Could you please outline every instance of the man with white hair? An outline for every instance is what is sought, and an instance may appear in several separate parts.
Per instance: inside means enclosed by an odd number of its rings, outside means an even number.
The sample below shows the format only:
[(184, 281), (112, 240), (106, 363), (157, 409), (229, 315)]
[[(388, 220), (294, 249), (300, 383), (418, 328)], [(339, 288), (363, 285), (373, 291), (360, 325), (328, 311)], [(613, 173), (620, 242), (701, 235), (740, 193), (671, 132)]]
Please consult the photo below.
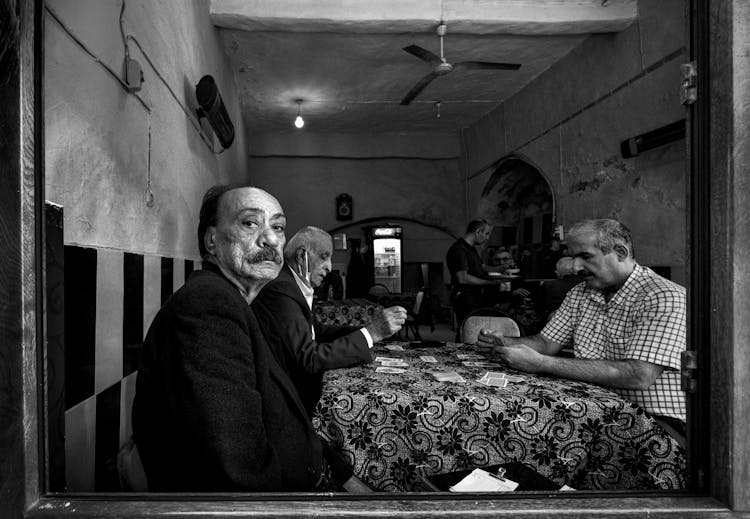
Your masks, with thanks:
[(313, 291), (322, 284), (324, 278), (331, 271), (332, 237), (322, 229), (309, 226), (301, 229), (288, 241), (284, 251), (285, 264), (277, 278), (264, 287), (252, 305), (258, 317), (266, 339), (283, 367), (287, 370), (296, 386), (308, 412), (312, 416), (322, 391), (322, 376), (325, 370), (348, 367), (373, 361), (370, 351), (374, 343), (389, 337), (401, 329), (406, 319), (407, 313), (403, 307), (397, 306), (376, 309), (367, 326), (361, 327), (323, 325), (316, 323), (312, 313)]
[[(570, 229), (567, 242), (574, 272), (583, 282), (571, 289), (560, 307), (540, 333), (531, 337), (511, 338), (489, 330), (480, 331), (478, 345), (491, 348), (516, 369), (533, 373), (542, 373), (590, 382), (611, 387), (622, 396), (638, 404), (671, 431), (683, 436), (686, 416), (685, 395), (680, 386), (680, 368), (681, 354), (686, 348), (686, 299), (683, 287), (657, 275), (652, 270), (636, 263), (630, 231), (622, 223), (609, 219), (580, 221)], [(562, 358), (554, 356), (565, 346), (573, 346), (574, 358)]]

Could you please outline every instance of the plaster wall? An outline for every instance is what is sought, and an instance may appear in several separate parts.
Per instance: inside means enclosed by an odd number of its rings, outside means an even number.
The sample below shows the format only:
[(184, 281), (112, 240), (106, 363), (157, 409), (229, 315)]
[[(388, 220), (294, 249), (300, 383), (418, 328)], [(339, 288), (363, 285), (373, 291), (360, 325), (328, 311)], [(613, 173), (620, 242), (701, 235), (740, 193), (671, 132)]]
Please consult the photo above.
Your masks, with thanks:
[(672, 266), (675, 281), (685, 284), (687, 166), (684, 140), (651, 150), (629, 159), (622, 159), (619, 147), (621, 141), (685, 118), (684, 108), (679, 101), (679, 64), (684, 61), (684, 1), (672, 0), (666, 2), (639, 2), (639, 20), (628, 29), (619, 33), (594, 35), (522, 90), (473, 126), (464, 131), (467, 170), (468, 210), (470, 215), (480, 207), (481, 192), (490, 177), (493, 163), (511, 153), (525, 157), (540, 169), (550, 184), (555, 200), (556, 223), (567, 226), (584, 217), (612, 217), (622, 221), (633, 230), (637, 258), (642, 264)]
[[(207, 188), (216, 183), (246, 180), (246, 136), (237, 101), (237, 85), (217, 33), (209, 18), (209, 0), (184, 0), (169, 3), (132, 0), (125, 0), (123, 23), (125, 33), (134, 36), (162, 77), (163, 83), (136, 43), (129, 42), (130, 55), (141, 64), (145, 81), (139, 94), (149, 111), (65, 32), (49, 13), (45, 13), (44, 77), (46, 198), (64, 207), (64, 243), (191, 259), (198, 259), (195, 234), (201, 197)], [(46, 4), (94, 56), (120, 76), (125, 48), (119, 25), (121, 0), (49, 0)], [(180, 102), (195, 114), (194, 87), (205, 73), (214, 76), (235, 129), (235, 143), (220, 155), (211, 151), (164, 83), (168, 84)], [(144, 203), (150, 169), (153, 208)], [(204, 118), (202, 125), (210, 141), (214, 138)], [(213, 148), (221, 149), (217, 139)]]
[(348, 222), (336, 220), (335, 199), (339, 193), (347, 193), (353, 197), (353, 223), (370, 218), (404, 218), (442, 229), (436, 237), (425, 238), (423, 232), (404, 233), (404, 253), (409, 255), (406, 261), (443, 261), (447, 249), (463, 228), (464, 192), (459, 166), (460, 148), (456, 134), (421, 135), (417, 134), (264, 134), (252, 135), (250, 168), (253, 184), (269, 191), (279, 199), (287, 217), (289, 236), (304, 225), (313, 225), (328, 230), (340, 227)]

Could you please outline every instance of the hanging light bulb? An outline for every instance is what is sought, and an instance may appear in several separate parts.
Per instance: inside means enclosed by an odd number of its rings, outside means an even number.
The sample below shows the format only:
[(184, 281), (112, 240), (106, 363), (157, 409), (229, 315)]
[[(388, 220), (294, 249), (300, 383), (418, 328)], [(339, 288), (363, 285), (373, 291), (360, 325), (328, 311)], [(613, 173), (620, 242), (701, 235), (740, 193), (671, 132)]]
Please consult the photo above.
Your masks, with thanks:
[(304, 125), (304, 121), (302, 117), (301, 116), (301, 105), (302, 99), (298, 99), (294, 101), (297, 103), (298, 107), (298, 111), (297, 116), (294, 122), (295, 127), (299, 129), (301, 129)]

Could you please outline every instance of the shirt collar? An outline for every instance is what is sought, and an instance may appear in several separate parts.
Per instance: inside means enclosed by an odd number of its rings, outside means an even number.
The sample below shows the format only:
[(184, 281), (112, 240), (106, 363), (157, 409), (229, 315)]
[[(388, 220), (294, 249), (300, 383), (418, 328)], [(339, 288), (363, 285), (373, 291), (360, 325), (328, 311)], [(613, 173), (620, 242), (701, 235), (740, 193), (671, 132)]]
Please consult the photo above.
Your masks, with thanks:
[(291, 266), (287, 264), (287, 268), (291, 271), (296, 283), (307, 303), (310, 309), (312, 310), (313, 299), (314, 289), (306, 284), (305, 280), (298, 275)]

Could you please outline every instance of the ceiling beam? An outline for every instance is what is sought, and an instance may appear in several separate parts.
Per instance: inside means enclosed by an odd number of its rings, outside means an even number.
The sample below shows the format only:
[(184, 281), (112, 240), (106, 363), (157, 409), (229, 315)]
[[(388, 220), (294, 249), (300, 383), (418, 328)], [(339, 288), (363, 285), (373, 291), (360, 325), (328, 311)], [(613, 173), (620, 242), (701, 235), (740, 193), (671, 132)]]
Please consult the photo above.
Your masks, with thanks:
[(210, 0), (210, 12), (213, 23), (219, 27), (251, 31), (380, 33), (429, 32), (442, 20), (447, 21), (450, 33), (477, 34), (564, 35), (622, 31), (637, 18), (637, 0), (364, 0), (317, 0), (313, 1), (291, 0)]

